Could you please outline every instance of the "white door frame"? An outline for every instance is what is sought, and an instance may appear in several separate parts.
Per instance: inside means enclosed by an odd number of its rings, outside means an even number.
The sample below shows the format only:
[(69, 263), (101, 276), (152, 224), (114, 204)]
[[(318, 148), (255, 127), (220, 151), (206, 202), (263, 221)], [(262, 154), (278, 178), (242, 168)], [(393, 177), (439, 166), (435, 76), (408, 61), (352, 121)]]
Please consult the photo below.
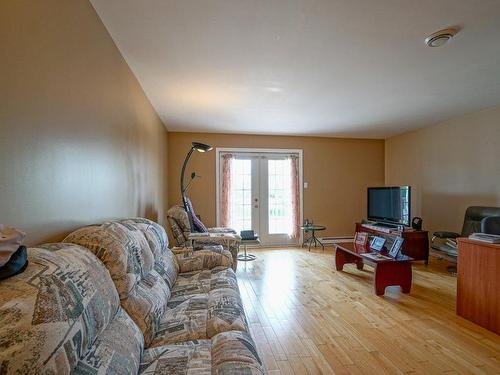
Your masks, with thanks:
[[(300, 201), (300, 223), (303, 223), (304, 212), (303, 207), (303, 189), (304, 185), (303, 180), (303, 149), (278, 149), (256, 148), (215, 148), (216, 156), (216, 220), (217, 226), (220, 226), (220, 214), (219, 210), (220, 206), (220, 159), (221, 153), (246, 153), (253, 154), (251, 153), (260, 154), (264, 153), (277, 154), (285, 153), (298, 154), (299, 158), (299, 179)], [(298, 245), (303, 244), (303, 232), (300, 231), (299, 241)]]

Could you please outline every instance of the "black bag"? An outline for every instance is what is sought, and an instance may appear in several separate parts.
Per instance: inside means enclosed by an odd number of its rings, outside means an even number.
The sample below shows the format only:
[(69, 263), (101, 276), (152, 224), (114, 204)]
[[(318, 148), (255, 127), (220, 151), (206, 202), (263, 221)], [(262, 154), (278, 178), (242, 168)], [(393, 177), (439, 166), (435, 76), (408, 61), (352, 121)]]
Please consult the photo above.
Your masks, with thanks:
[(24, 271), (28, 265), (27, 256), (27, 250), (25, 246), (20, 246), (12, 255), (8, 262), (1, 267), (0, 268), (0, 280), (16, 275)]

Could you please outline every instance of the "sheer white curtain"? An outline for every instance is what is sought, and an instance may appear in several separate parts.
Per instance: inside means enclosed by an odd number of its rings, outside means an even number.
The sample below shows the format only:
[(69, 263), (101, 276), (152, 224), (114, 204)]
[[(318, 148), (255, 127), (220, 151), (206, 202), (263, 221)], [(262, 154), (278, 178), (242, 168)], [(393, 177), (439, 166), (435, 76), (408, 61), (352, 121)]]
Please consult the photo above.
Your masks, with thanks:
[(222, 184), (221, 193), (220, 216), (220, 222), (222, 227), (228, 227), (230, 226), (231, 188), (231, 171), (232, 167), (233, 155), (231, 154), (223, 154), (222, 157)]
[(287, 158), (289, 159), (291, 168), (290, 169), (291, 196), (292, 218), (292, 229), (290, 235), (291, 238), (295, 239), (300, 236), (300, 189), (299, 182), (300, 184), (299, 175), (299, 157), (295, 155), (291, 155)]

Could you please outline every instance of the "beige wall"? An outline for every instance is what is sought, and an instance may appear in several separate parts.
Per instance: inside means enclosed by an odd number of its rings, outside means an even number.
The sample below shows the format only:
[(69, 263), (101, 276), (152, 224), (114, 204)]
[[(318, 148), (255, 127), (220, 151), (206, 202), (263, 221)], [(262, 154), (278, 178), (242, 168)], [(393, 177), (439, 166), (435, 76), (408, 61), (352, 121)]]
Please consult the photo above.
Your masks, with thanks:
[(87, 0), (30, 0), (1, 0), (0, 5), (0, 46), (0, 223), (16, 226), (28, 233), (28, 244), (59, 239), (66, 233), (76, 227), (114, 217), (145, 216), (162, 221), (166, 191), (166, 158), (167, 132), (100, 20)]
[[(12, 225), (28, 232), (28, 244), (60, 239), (69, 231), (79, 226), (115, 217), (144, 216), (163, 222), (166, 207), (179, 202), (179, 174), (182, 163), (193, 139), (219, 147), (299, 148), (304, 150), (304, 180), (310, 184), (304, 191), (304, 216), (327, 226), (326, 235), (347, 235), (353, 233), (353, 223), (366, 215), (366, 186), (409, 184), (413, 186), (413, 214), (422, 216), (427, 229), (460, 230), (465, 208), (470, 205), (500, 205), (500, 146), (500, 106), (450, 120), (438, 125), (389, 139), (385, 141), (304, 137), (171, 133), (167, 132), (89, 2), (85, 0), (49, 0), (43, 1), (5, 0), (0, 3), (0, 154), (0, 223)], [(215, 225), (215, 151), (204, 155), (195, 153), (187, 172), (195, 170), (204, 177), (196, 181), (190, 193), (197, 210), (208, 225)]]
[[(333, 138), (241, 135), (206, 134), (169, 132), (169, 206), (180, 203), (179, 182), (180, 171), (184, 159), (192, 141), (207, 143), (215, 147), (274, 148), (303, 149), (304, 161), (304, 179), (310, 186), (304, 190), (304, 216), (327, 226), (327, 230), (323, 235), (349, 235), (354, 232), (354, 222), (366, 216), (366, 188), (370, 186), (384, 185), (384, 141), (380, 140), (337, 139)], [(206, 154), (194, 153), (185, 175), (195, 171), (203, 177), (196, 180), (189, 193), (198, 215), (199, 213), (207, 225), (212, 226), (216, 224), (216, 205), (215, 201), (216, 191), (216, 166), (215, 151)]]
[(385, 146), (386, 162), (386, 184), (391, 185), (410, 184), (413, 188), (413, 214), (422, 216), (426, 230), (451, 230), (460, 232), (465, 210), (470, 205), (500, 206), (500, 106), (485, 110), (449, 120), (437, 125), (388, 139)]

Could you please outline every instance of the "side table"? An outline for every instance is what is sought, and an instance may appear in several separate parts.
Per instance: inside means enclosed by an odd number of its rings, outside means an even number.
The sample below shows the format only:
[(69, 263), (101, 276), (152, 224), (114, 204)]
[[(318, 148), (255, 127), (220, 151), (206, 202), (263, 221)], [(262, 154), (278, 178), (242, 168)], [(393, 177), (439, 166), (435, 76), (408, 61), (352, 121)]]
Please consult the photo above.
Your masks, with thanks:
[(304, 232), (304, 234), (310, 232), (311, 236), (309, 238), (305, 239), (302, 245), (303, 246), (307, 245), (308, 243), (308, 248), (309, 252), (313, 243), (315, 248), (318, 244), (321, 245), (323, 250), (324, 250), (324, 244), (316, 237), (315, 232), (318, 231), (322, 231), (326, 229), (326, 227), (325, 226), (317, 225), (304, 225), (300, 227)]
[(244, 250), (244, 254), (239, 254), (237, 258), (238, 260), (243, 261), (252, 261), (256, 259), (256, 256), (252, 254), (247, 253), (247, 246), (250, 245), (260, 245), (261, 243), (259, 238), (254, 239), (249, 240), (241, 239), (241, 243), (243, 246)]

